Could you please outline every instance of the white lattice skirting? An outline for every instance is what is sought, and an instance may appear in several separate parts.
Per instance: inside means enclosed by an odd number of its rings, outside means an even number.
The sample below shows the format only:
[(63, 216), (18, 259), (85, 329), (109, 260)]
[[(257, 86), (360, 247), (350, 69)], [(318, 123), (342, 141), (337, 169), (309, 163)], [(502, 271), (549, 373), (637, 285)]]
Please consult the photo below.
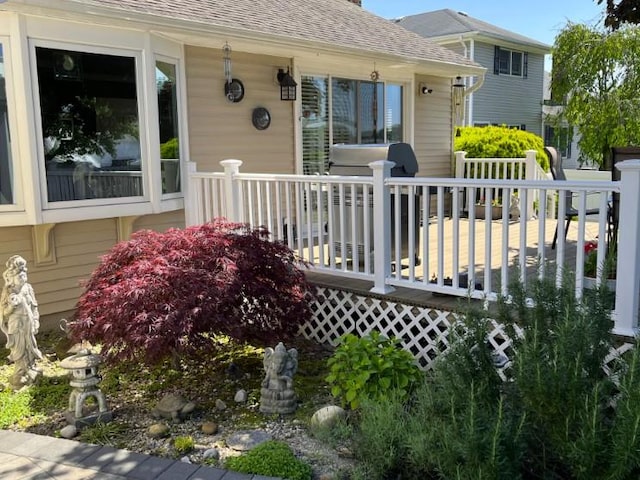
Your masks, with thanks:
[[(404, 348), (413, 354), (421, 369), (426, 370), (431, 368), (436, 358), (448, 349), (451, 326), (460, 318), (460, 314), (430, 308), (404, 304), (388, 299), (376, 298), (334, 288), (318, 286), (318, 298), (312, 306), (314, 313), (312, 320), (303, 326), (301, 332), (304, 337), (317, 342), (337, 345), (341, 336), (351, 333), (362, 337), (375, 330), (388, 337), (396, 337), (400, 340)], [(510, 349), (512, 343), (501, 324), (493, 321), (494, 328), (489, 337), (489, 341), (497, 355), (512, 356)], [(608, 371), (608, 365), (615, 361), (618, 356), (632, 348), (632, 344), (624, 343), (611, 353), (604, 368)]]

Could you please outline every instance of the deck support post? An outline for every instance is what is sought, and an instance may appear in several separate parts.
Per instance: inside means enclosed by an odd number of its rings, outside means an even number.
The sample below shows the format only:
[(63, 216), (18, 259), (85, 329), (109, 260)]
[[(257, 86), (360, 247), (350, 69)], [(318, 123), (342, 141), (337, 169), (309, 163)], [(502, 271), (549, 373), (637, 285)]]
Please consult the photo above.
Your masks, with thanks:
[(373, 232), (375, 232), (373, 239), (374, 271), (374, 286), (370, 291), (374, 293), (384, 294), (389, 293), (395, 290), (392, 286), (387, 285), (387, 280), (391, 274), (391, 221), (391, 205), (389, 188), (386, 184), (385, 180), (391, 176), (391, 169), (396, 163), (384, 160), (368, 163), (373, 172)]
[(634, 337), (638, 336), (638, 317), (640, 302), (640, 244), (638, 240), (640, 236), (640, 159), (634, 159), (615, 164), (621, 173), (620, 196), (620, 226), (618, 239), (617, 266), (616, 300), (615, 309), (613, 313), (614, 323), (613, 333), (621, 336)]

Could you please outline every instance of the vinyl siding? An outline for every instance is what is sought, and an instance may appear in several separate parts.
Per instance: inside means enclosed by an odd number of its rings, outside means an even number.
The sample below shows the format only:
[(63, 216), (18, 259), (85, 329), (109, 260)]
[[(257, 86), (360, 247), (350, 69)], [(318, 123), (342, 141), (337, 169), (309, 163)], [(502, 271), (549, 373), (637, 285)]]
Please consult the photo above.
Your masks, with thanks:
[[(32, 226), (0, 228), (0, 265), (4, 271), (4, 264), (11, 255), (19, 254), (27, 260), (29, 282), (33, 285), (41, 316), (45, 317), (49, 328), (57, 324), (57, 319), (73, 310), (82, 290), (80, 284), (83, 279), (87, 279), (98, 264), (100, 256), (104, 255), (117, 241), (116, 219), (107, 219), (78, 222), (58, 223), (53, 230), (54, 242), (57, 262), (53, 265), (37, 266), (34, 262)], [(184, 226), (184, 215), (182, 211), (140, 217), (134, 224), (134, 231), (146, 228), (164, 232), (167, 228)]]
[[(295, 102), (281, 101), (279, 87), (276, 80), (277, 68), (289, 65), (289, 60), (276, 57), (260, 56), (231, 52), (232, 77), (238, 79), (244, 84), (245, 96), (239, 103), (229, 103), (224, 94), (223, 62), (221, 50), (190, 46), (186, 48), (186, 69), (190, 139), (190, 159), (198, 164), (198, 169), (202, 171), (221, 171), (220, 161), (231, 158), (243, 160), (242, 171), (265, 173), (295, 173), (293, 112)], [(271, 125), (266, 130), (260, 131), (254, 128), (251, 121), (253, 109), (259, 106), (267, 108), (271, 115)]]
[(447, 177), (452, 176), (452, 156), (451, 151), (452, 135), (451, 88), (449, 79), (438, 77), (425, 76), (416, 78), (416, 84), (425, 83), (434, 90), (430, 95), (415, 95), (415, 125), (414, 148), (419, 164), (418, 176), (428, 176)]
[(528, 52), (528, 78), (494, 74), (494, 45), (475, 42), (475, 61), (487, 68), (484, 83), (480, 89), (473, 94), (473, 122), (486, 122), (494, 124), (518, 125), (525, 124), (528, 131), (541, 136), (542, 114), (542, 109), (541, 105), (543, 93), (544, 55)]

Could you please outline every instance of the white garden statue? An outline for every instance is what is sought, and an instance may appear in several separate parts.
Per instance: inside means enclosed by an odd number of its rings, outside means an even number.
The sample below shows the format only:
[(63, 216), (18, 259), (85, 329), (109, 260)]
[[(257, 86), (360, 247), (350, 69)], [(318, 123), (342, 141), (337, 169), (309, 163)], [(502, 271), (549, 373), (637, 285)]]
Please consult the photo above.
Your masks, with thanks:
[(39, 329), (39, 314), (37, 304), (32, 286), (27, 281), (27, 269), (25, 259), (18, 255), (13, 255), (6, 263), (6, 269), (3, 273), (4, 286), (0, 295), (0, 328), (7, 338), (6, 348), (10, 350), (9, 359), (15, 366), (15, 370), (10, 380), (11, 386), (17, 388), (33, 383), (40, 372), (36, 365), (36, 361), (42, 359), (42, 354), (38, 348), (35, 336)]

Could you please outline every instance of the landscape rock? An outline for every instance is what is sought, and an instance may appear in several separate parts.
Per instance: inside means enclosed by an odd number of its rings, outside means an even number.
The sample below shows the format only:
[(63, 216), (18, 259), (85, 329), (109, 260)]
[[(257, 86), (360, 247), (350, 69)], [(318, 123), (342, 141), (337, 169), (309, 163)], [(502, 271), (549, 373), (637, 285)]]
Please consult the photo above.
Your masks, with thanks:
[(154, 438), (161, 438), (167, 436), (169, 432), (169, 428), (166, 424), (162, 423), (157, 423), (152, 425), (147, 429), (147, 433), (149, 437)]
[(221, 411), (226, 410), (227, 407), (225, 402), (219, 399), (217, 399), (215, 403), (216, 409)]
[(346, 418), (346, 412), (343, 408), (333, 405), (324, 407), (316, 411), (313, 415), (310, 422), (312, 427), (321, 428), (331, 428), (340, 420)]
[(240, 431), (231, 435), (226, 441), (228, 447), (238, 451), (248, 451), (260, 444), (272, 439), (272, 436), (266, 432), (261, 430), (252, 430), (248, 431)]
[(78, 430), (76, 426), (72, 425), (68, 425), (66, 426), (60, 430), (60, 436), (63, 438), (67, 439), (71, 439), (78, 435)]
[(211, 449), (207, 449), (203, 454), (203, 458), (206, 459), (212, 459), (216, 460), (216, 461), (220, 459), (220, 453), (218, 449), (212, 448)]
[(154, 418), (164, 418), (171, 419), (174, 423), (178, 423), (195, 410), (195, 404), (186, 400), (183, 396), (177, 393), (167, 393), (160, 401), (156, 407), (151, 412)]
[(180, 462), (190, 464), (192, 463), (189, 457), (187, 456), (183, 456), (180, 460)]
[(239, 389), (235, 395), (234, 400), (237, 403), (245, 403), (247, 400), (247, 392), (243, 389), (240, 390)]
[(202, 432), (208, 435), (215, 435), (218, 431), (218, 424), (214, 422), (204, 422), (201, 428)]

